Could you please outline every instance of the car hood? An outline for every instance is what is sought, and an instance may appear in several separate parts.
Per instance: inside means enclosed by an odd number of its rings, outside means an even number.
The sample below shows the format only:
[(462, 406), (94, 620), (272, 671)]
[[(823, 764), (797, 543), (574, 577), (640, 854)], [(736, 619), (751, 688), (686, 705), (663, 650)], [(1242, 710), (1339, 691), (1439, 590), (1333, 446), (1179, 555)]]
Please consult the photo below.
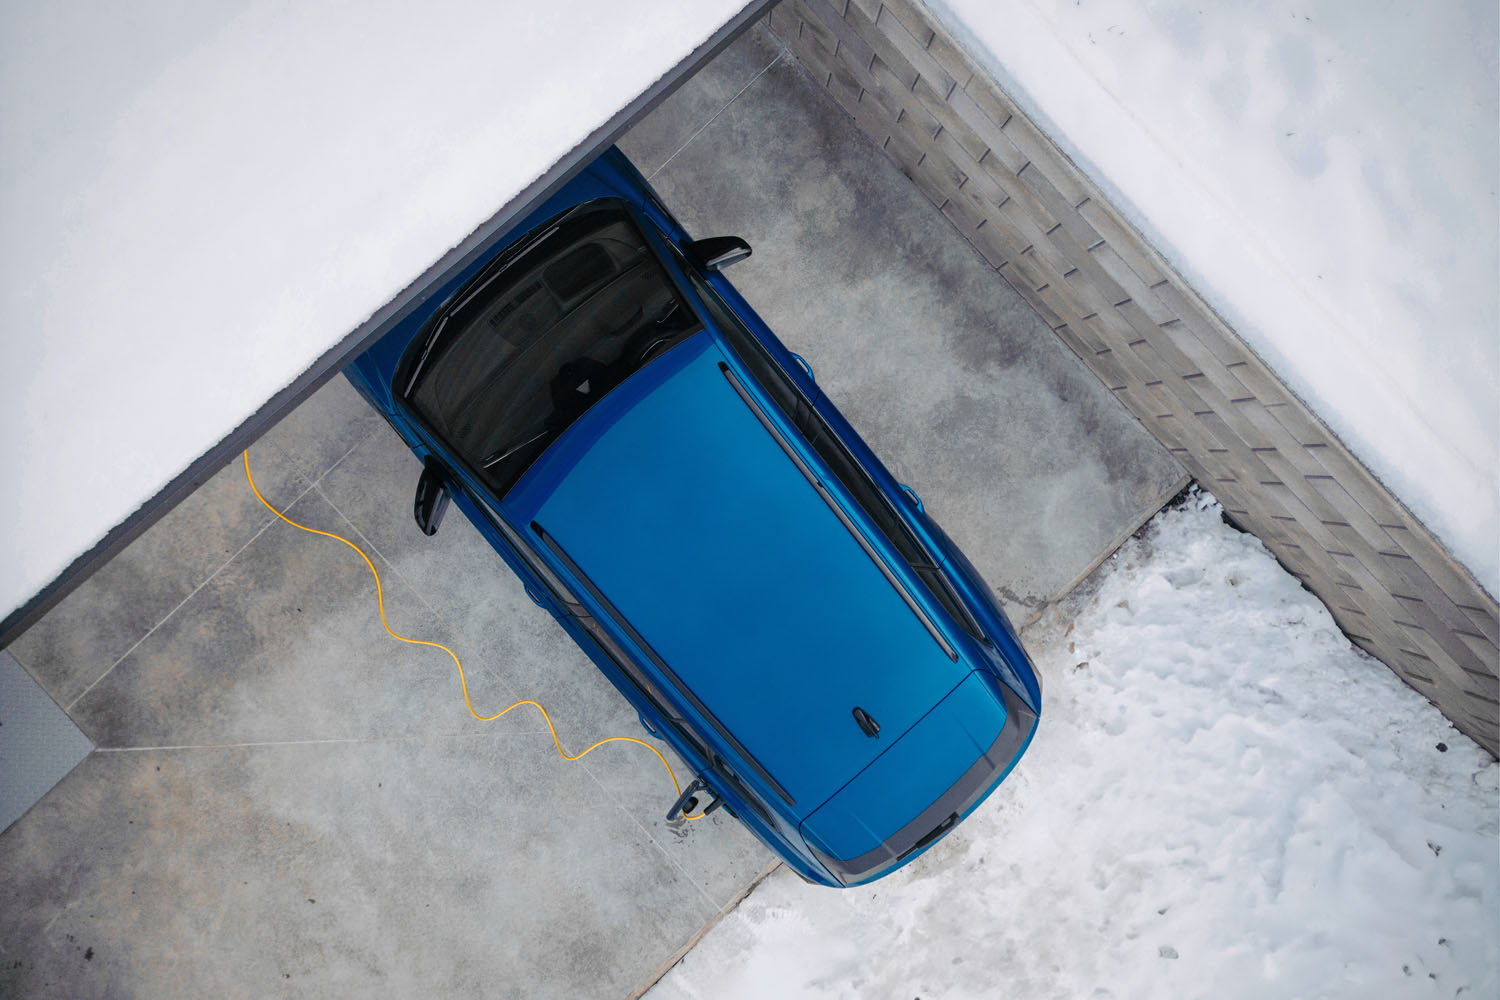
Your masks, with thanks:
[[(962, 681), (970, 665), (950, 658), (730, 384), (720, 367), (731, 360), (709, 335), (701, 335), (679, 345), (597, 403), (533, 469), (506, 500), (513, 516), (539, 524), (549, 534), (713, 715), (795, 800), (794, 814), (806, 815), (858, 774)], [(876, 721), (879, 735), (868, 736), (854, 717), (856, 707)]]

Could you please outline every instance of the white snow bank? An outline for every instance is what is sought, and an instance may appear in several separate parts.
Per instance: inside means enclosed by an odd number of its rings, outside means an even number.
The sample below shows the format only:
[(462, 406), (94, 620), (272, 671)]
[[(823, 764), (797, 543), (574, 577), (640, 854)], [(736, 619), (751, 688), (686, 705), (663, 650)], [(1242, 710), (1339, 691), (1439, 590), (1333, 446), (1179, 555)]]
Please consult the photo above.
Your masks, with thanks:
[(1415, 5), (1398, 0), (1207, 3), (1184, 0), (927, 0), (933, 11), (1243, 337), (1494, 594), (1500, 594), (1500, 220), (1500, 72), (1497, 68), (1500, 15), (1493, 0)]
[(13, 513), (0, 533), (0, 617), (22, 604), (146, 500), (742, 9), (745, 0), (552, 0), (548, 3), (374, 2), (235, 0), (80, 5), (22, 0), (0, 6), (0, 489)]
[(1496, 995), (1500, 910), (1500, 767), (1390, 671), (1347, 643), (1321, 604), (1276, 564), (1258, 541), (1224, 526), (1213, 498), (1204, 495), (1184, 509), (1164, 512), (1101, 569), (1102, 583), (1029, 629), (1028, 644), (1044, 677), (1044, 712), (1034, 745), (1013, 774), (966, 822), (909, 867), (869, 887), (843, 891), (807, 886), (783, 867), (762, 884), (649, 994), (649, 999), (1091, 997), (1317, 998), (1490, 997)]

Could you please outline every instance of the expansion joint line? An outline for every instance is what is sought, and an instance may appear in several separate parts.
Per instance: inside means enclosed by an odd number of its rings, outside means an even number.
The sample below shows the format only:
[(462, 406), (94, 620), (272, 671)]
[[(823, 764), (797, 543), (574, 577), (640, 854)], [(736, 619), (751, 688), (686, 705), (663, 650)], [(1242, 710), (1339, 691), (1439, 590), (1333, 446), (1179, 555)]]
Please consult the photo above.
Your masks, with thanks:
[[(599, 747), (612, 742), (627, 742), (643, 746), (655, 754), (667, 771), (677, 795), (681, 796), (681, 786), (671, 765), (657, 748), (638, 738), (626, 736), (607, 737), (596, 742), (576, 755), (569, 755), (562, 747), (550, 715), (542, 705), (534, 700), (524, 699), (513, 703), (494, 715), (482, 716), (474, 707), (470, 699), (465, 672), (458, 656), (447, 646), (441, 643), (408, 637), (398, 633), (389, 626), (385, 612), (382, 585), (378, 571), (364, 550), (341, 535), (307, 526), (292, 520), (276, 509), (260, 492), (252, 477), (247, 450), (242, 455), (247, 481), (258, 499), (279, 519), (302, 531), (334, 539), (354, 550), (363, 560), (374, 578), (381, 625), (390, 636), (402, 642), (441, 649), (451, 658), (458, 672), (464, 701), (471, 715), (480, 722), (495, 721), (520, 706), (530, 705), (540, 712), (548, 728), (558, 754), (569, 762), (580, 760)], [(688, 815), (684, 812), (684, 818), (691, 820), (701, 818), (704, 814)]]

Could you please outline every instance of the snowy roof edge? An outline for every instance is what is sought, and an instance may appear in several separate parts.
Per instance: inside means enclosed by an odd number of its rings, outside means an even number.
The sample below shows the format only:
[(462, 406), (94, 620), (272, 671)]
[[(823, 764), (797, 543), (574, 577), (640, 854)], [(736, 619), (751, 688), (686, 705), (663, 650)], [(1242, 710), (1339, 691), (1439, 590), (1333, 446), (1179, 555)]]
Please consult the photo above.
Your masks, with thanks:
[[(1490, 464), (1468, 469), (1461, 460), (1445, 458), (1438, 448), (1445, 430), (1463, 429), (1465, 440), (1478, 440), (1468, 431), (1484, 427), (1484, 411), (1471, 407), (1476, 419), (1462, 426), (1445, 424), (1409, 441), (1379, 417), (1389, 413), (1413, 413), (1387, 371), (1375, 367), (1365, 356), (1391, 348), (1356, 340), (1335, 360), (1306, 353), (1272, 337), (1275, 329), (1302, 329), (1283, 312), (1265, 311), (1269, 303), (1288, 302), (1296, 315), (1320, 315), (1304, 295), (1248, 294), (1205, 269), (1203, 260), (1229, 258), (1200, 253), (1164, 224), (1165, 213), (1150, 201), (1150, 192), (1116, 162), (1110, 164), (1098, 145), (1085, 145), (1080, 136), (1110, 134), (1102, 125), (1110, 116), (1095, 116), (1093, 129), (1075, 127), (1080, 115), (1095, 110), (1080, 100), (1074, 109), (1042, 91), (1035, 70), (1003, 57), (983, 23), (962, 0), (922, 0), (933, 16), (1024, 110), (1029, 118), (1102, 192), (1144, 241), (1191, 285), (1200, 304), (1217, 316), (1251, 350), (1430, 535), (1445, 555), (1492, 598), (1500, 593), (1500, 563), (1496, 559), (1496, 534), (1500, 529), (1500, 505), (1496, 504), (1493, 437), (1483, 439), (1489, 447), (1472, 452)], [(1050, 41), (1049, 54), (1063, 46), (1059, 36), (1013, 30), (1007, 38), (1031, 37), (1030, 51), (1043, 51), (1037, 39)], [(1405, 357), (1411, 371), (1425, 370), (1422, 359), (1442, 356), (1442, 351), (1419, 352)], [(1487, 334), (1493, 324), (1469, 327), (1453, 323), (1440, 329)], [(1133, 112), (1114, 116), (1129, 129), (1145, 134)], [(1115, 88), (1094, 77), (1098, 89), (1129, 110)], [(1188, 203), (1182, 187), (1165, 186), (1177, 202)], [(1373, 404), (1360, 397), (1361, 388), (1372, 384), (1380, 389), (1366, 394)], [(1348, 378), (1349, 365), (1359, 365), (1363, 378)], [(1497, 398), (1492, 391), (1485, 398), (1491, 416)], [(1117, 158), (1124, 144), (1117, 142), (1107, 153)], [(1246, 237), (1222, 246), (1251, 246)], [(1020, 5), (1035, 16), (1036, 4)], [(1470, 400), (1453, 390), (1452, 399)], [(1409, 342), (1426, 344), (1425, 336)], [(1485, 366), (1494, 371), (1492, 355)], [(1322, 343), (1308, 337), (1303, 344)]]
[(209, 450), (202, 454), (96, 543), (73, 560), (51, 581), (0, 620), (0, 650), (6, 647), (83, 582), (287, 414), (340, 371), (346, 361), (361, 352), (407, 315), (430, 289), (486, 251), (513, 224), (579, 172), (599, 151), (611, 144), (755, 22), (776, 0), (748, 0), (741, 10), (660, 78), (622, 107), (457, 244), (336, 343)]

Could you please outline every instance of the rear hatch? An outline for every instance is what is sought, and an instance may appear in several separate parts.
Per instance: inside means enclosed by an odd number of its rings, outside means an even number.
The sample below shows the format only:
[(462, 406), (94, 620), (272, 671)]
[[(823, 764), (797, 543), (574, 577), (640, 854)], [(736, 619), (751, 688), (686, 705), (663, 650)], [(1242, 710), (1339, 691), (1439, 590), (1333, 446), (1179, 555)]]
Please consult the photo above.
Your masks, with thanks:
[[(549, 450), (506, 501), (517, 514), (541, 525), (747, 754), (787, 792), (798, 818), (828, 799), (954, 689), (971, 668), (949, 658), (868, 555), (736, 392), (719, 367), (725, 356), (706, 335), (680, 344), (599, 402), (568, 433), (568, 446)], [(854, 716), (856, 707), (876, 722), (880, 733), (868, 736)]]
[(986, 673), (975, 671), (882, 755), (804, 821), (800, 830), (807, 842), (836, 876), (848, 883), (867, 880), (937, 840), (1003, 778), (1023, 750), (1032, 733), (1036, 716), (1015, 695)]

